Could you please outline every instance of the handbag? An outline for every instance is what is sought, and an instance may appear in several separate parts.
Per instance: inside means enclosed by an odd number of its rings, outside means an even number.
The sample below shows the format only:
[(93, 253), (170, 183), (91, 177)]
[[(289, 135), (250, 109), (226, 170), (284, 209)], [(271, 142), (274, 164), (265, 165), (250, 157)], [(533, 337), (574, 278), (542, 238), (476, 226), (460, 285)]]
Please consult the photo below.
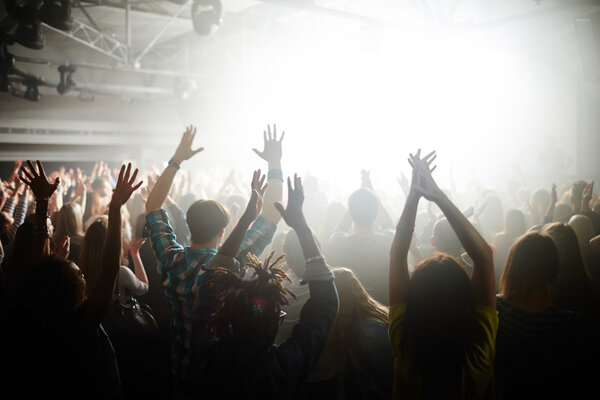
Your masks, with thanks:
[(119, 299), (119, 293), (118, 276), (115, 289), (116, 298), (112, 301), (111, 306), (103, 322), (104, 327), (111, 337), (121, 334), (125, 334), (129, 335), (134, 334), (145, 333), (156, 334), (158, 331), (158, 325), (153, 315), (151, 307), (147, 304), (139, 303), (137, 299), (126, 290), (127, 301), (124, 305)]

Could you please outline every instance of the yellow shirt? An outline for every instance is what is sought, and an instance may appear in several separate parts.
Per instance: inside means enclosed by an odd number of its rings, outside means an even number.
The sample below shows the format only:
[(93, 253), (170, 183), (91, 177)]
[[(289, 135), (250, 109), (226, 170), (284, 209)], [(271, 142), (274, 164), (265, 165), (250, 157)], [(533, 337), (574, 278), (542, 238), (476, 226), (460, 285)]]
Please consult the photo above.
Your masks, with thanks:
[[(479, 305), (476, 310), (479, 317), (478, 321), (484, 333), (482, 340), (473, 344), (466, 354), (466, 362), (457, 381), (453, 381), (444, 389), (445, 399), (482, 399), (495, 398), (493, 383), (494, 379), (494, 373), (495, 341), (498, 328), (498, 314), (496, 310), (488, 307)], [(406, 303), (390, 306), (389, 314), (390, 318), (389, 334), (393, 350), (395, 354), (393, 399), (413, 399), (422, 398), (422, 379), (411, 362), (401, 355), (400, 348), (401, 331), (406, 309)]]

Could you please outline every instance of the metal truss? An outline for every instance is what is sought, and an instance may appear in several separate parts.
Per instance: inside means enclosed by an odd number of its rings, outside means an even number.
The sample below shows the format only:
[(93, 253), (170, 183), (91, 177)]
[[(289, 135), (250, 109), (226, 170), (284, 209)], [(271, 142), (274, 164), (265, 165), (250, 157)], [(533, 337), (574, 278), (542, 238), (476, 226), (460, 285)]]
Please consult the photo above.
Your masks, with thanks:
[(108, 36), (100, 31), (78, 20), (74, 20), (74, 27), (68, 32), (57, 29), (44, 23), (43, 25), (48, 29), (60, 34), (85, 45), (118, 61), (122, 65), (128, 65), (128, 46), (125, 44)]

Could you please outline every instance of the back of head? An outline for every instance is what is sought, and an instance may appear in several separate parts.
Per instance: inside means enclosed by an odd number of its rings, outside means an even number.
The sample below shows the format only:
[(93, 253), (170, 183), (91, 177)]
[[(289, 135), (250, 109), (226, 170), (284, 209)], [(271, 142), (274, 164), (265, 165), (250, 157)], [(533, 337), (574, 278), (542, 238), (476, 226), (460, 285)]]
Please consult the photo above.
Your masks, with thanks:
[(6, 254), (6, 260), (5, 262), (9, 268), (22, 268), (30, 265), (33, 261), (33, 229), (35, 214), (29, 214), (24, 220), (17, 230), (13, 244), (12, 254)]
[(62, 206), (58, 213), (58, 218), (54, 233), (55, 240), (61, 240), (65, 235), (69, 235), (72, 238), (83, 235), (83, 216), (81, 208), (76, 202), (70, 202)]
[(358, 344), (360, 332), (364, 321), (370, 318), (385, 323), (389, 323), (389, 309), (371, 297), (354, 273), (349, 268), (337, 267), (332, 270), (339, 300), (339, 311), (329, 337), (325, 351), (331, 355), (326, 356), (331, 362), (335, 362), (337, 371), (344, 371), (348, 365), (349, 355), (354, 353)]
[(538, 189), (531, 195), (531, 205), (539, 212), (544, 213), (550, 203), (551, 199), (551, 195), (547, 190), (543, 189)]
[(442, 218), (436, 222), (433, 228), (433, 237), (435, 249), (440, 252), (458, 256), (462, 253), (463, 249), (460, 241), (446, 218)]
[(191, 205), (187, 212), (187, 221), (191, 235), (191, 241), (195, 243), (204, 243), (214, 238), (222, 230), (227, 226), (230, 218), (229, 214), (225, 208), (219, 203), (213, 200), (198, 200)]
[(49, 256), (43, 258), (36, 263), (25, 278), (16, 295), (17, 299), (16, 303), (23, 312), (27, 313), (28, 317), (32, 323), (43, 321), (53, 322), (57, 319), (65, 318), (82, 305), (85, 299), (86, 282), (76, 265), (69, 261), (55, 256)]
[(86, 278), (88, 295), (98, 281), (101, 273), (102, 254), (108, 226), (108, 219), (104, 216), (100, 216), (91, 224), (85, 234), (78, 264)]
[(377, 301), (369, 294), (352, 270), (342, 267), (337, 267), (332, 270), (339, 299), (339, 309), (336, 321), (336, 325), (344, 325), (349, 323), (353, 324), (352, 328), (358, 329), (360, 324), (366, 318), (372, 317), (384, 322), (389, 322), (388, 312), (388, 308)]
[(554, 282), (559, 272), (559, 260), (558, 251), (554, 242), (549, 236), (535, 232), (530, 232), (518, 238), (510, 250), (500, 281), (500, 290), (503, 296), (512, 301), (521, 301), (526, 299), (537, 290), (543, 289)]
[(238, 342), (256, 349), (263, 349), (273, 344), (278, 331), (281, 306), (288, 303), (286, 296), (294, 294), (283, 286), (283, 281), (289, 279), (281, 268), (282, 255), (273, 261), (273, 253), (262, 263), (252, 254), (246, 267), (254, 268), (253, 280), (242, 280), (225, 268), (217, 268), (211, 277), (210, 284), (218, 290), (222, 290), (223, 301), (219, 304), (208, 325), (215, 336), (221, 339), (230, 338)]
[(562, 223), (554, 223), (545, 226), (542, 232), (550, 236), (553, 240), (557, 247), (560, 261), (560, 271), (555, 284), (555, 289), (553, 292), (553, 304), (560, 308), (575, 311), (585, 315), (590, 313), (594, 313), (595, 304), (592, 283), (588, 276), (583, 263), (583, 259), (575, 231), (569, 225)]
[(504, 222), (504, 231), (509, 237), (514, 238), (519, 236), (525, 233), (527, 229), (525, 219), (523, 212), (517, 209), (509, 209), (505, 211)]
[[(302, 277), (306, 267), (306, 263), (303, 251), (300, 242), (296, 233), (293, 229), (290, 229), (286, 235), (283, 244), (283, 249), (285, 256), (286, 265), (291, 269), (298, 278)], [(311, 231), (319, 250), (321, 247), (320, 243), (315, 233)]]
[(348, 209), (354, 223), (359, 226), (364, 227), (371, 227), (376, 218), (379, 206), (379, 201), (374, 193), (367, 189), (362, 188), (353, 192), (350, 196), (348, 202)]
[(542, 232), (552, 238), (557, 247), (560, 260), (560, 267), (559, 280), (568, 279), (584, 271), (583, 266), (583, 262), (576, 234), (572, 227), (564, 223), (556, 222), (544, 226)]
[(451, 379), (455, 377), (447, 371), (458, 371), (463, 364), (466, 350), (480, 335), (475, 310), (475, 304), (470, 282), (467, 273), (453, 257), (438, 253), (428, 258), (416, 268), (409, 282), (406, 303), (406, 313), (403, 328), (401, 350), (414, 361), (416, 367), (423, 375), (438, 379)]
[[(574, 231), (577, 237), (579, 245), (581, 250), (589, 248), (589, 242), (594, 236), (594, 229), (591, 220), (586, 216), (581, 214), (577, 214), (572, 216), (569, 220), (568, 224)], [(582, 255), (584, 254), (582, 250)]]

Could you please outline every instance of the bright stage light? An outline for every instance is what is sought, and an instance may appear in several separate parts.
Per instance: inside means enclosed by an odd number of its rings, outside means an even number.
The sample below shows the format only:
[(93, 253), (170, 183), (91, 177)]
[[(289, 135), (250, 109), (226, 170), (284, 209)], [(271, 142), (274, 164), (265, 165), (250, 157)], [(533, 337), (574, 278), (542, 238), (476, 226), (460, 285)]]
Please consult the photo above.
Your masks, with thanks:
[[(558, 89), (550, 71), (533, 64), (520, 53), (510, 48), (491, 47), (484, 38), (450, 33), (406, 36), (390, 33), (369, 36), (355, 31), (344, 32), (332, 29), (332, 36), (316, 32), (295, 41), (282, 36), (281, 54), (257, 84), (254, 76), (240, 76), (229, 81), (228, 94), (218, 98), (211, 93), (204, 102), (218, 112), (207, 112), (214, 121), (214, 132), (236, 132), (236, 141), (226, 144), (233, 154), (247, 154), (247, 158), (235, 155), (236, 161), (257, 167), (254, 155), (246, 150), (257, 146), (257, 137), (267, 123), (277, 122), (279, 128), (287, 131), (285, 147), (285, 171), (317, 176), (328, 183), (331, 193), (340, 193), (344, 196), (359, 185), (361, 168), (370, 170), (375, 184), (391, 192), (401, 193), (397, 180), (401, 172), (410, 173), (407, 156), (421, 147), (424, 151), (437, 150), (439, 166), (436, 175), (441, 185), (449, 187), (451, 170), (460, 191), (475, 180), (486, 186), (494, 186), (516, 174), (516, 166), (525, 170), (536, 156), (544, 136), (555, 136), (566, 127), (573, 128), (572, 111), (561, 108), (573, 101), (564, 97), (564, 88)], [(203, 109), (198, 104), (193, 110)]]

